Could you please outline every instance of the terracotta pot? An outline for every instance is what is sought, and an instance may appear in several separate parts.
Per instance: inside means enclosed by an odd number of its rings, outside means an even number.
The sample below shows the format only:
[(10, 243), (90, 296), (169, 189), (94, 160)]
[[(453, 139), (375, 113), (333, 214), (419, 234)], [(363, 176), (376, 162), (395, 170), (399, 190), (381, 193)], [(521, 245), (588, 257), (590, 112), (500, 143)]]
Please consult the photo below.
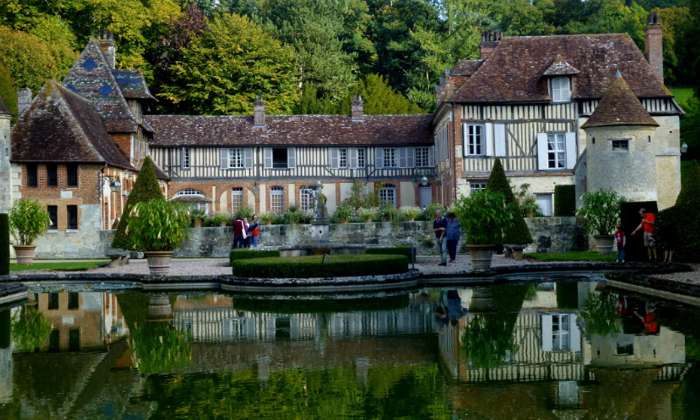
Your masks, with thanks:
[(613, 252), (614, 242), (614, 237), (607, 235), (600, 235), (594, 237), (595, 241), (595, 246), (597, 251), (602, 254), (609, 254)]
[(16, 258), (18, 264), (31, 264), (35, 256), (35, 246), (31, 245), (27, 246), (23, 245), (14, 245), (14, 247)]
[(469, 253), (471, 259), (472, 269), (475, 271), (480, 271), (489, 270), (491, 267), (491, 263), (493, 252), (494, 245), (483, 245), (467, 244), (466, 246)]
[(146, 251), (145, 255), (148, 261), (149, 268), (152, 275), (166, 275), (169, 271), (171, 265), (172, 251)]

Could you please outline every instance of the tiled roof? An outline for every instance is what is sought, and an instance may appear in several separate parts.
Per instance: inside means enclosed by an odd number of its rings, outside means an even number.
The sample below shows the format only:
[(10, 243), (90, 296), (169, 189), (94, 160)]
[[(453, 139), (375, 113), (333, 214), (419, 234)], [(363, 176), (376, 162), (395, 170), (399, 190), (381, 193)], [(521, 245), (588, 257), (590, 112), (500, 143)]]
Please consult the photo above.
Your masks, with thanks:
[(10, 112), (3, 101), (1, 97), (0, 100), (0, 115), (9, 115), (10, 113)]
[(100, 48), (96, 41), (91, 39), (63, 81), (64, 86), (92, 102), (104, 120), (106, 128), (110, 132), (132, 133), (137, 131), (138, 123), (131, 112), (111, 69)]
[(130, 99), (146, 99), (155, 100), (155, 99), (150, 92), (143, 76), (140, 72), (132, 70), (113, 69), (112, 72), (125, 98)]
[(625, 125), (642, 126), (658, 126), (658, 123), (651, 117), (635, 94), (622, 76), (618, 73), (609, 86), (591, 117), (583, 124), (582, 128)]
[(119, 149), (106, 130), (101, 117), (89, 101), (63, 87), (59, 83), (51, 81), (45, 86), (34, 100), (28, 110), (22, 115), (12, 133), (12, 162), (57, 162), (96, 163), (105, 164), (126, 169), (135, 170)]
[(633, 92), (639, 97), (647, 98), (658, 97), (671, 97), (670, 93), (657, 77), (639, 49), (627, 34), (598, 34), (596, 35), (568, 35), (520, 37), (505, 37), (481, 66), (454, 91), (446, 101), (463, 103), (534, 102), (550, 101), (545, 74), (557, 56), (580, 72), (573, 77), (574, 83), (573, 98), (600, 98), (618, 68), (624, 74)]
[(457, 76), (470, 76), (483, 64), (484, 60), (478, 59), (479, 60), (467, 59), (463, 59), (456, 63), (454, 67), (449, 71), (450, 75)]
[(350, 116), (323, 115), (267, 116), (265, 127), (254, 127), (252, 117), (212, 116), (148, 115), (144, 118), (154, 128), (155, 134), (151, 146), (215, 145), (220, 146), (254, 145), (405, 145), (432, 144), (431, 115), (419, 115), (363, 116), (361, 121), (352, 121)]
[(543, 72), (543, 76), (566, 76), (575, 75), (581, 72), (562, 58), (561, 55), (557, 55), (550, 66)]

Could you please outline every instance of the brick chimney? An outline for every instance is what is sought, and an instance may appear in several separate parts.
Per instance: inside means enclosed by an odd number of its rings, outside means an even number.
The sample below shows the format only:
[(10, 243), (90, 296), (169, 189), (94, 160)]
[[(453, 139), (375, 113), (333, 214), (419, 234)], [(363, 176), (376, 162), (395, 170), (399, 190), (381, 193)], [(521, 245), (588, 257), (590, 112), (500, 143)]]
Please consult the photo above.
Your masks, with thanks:
[(487, 59), (499, 44), (502, 38), (502, 32), (496, 31), (486, 31), (482, 33), (480, 48), (480, 59)]
[(110, 68), (115, 68), (116, 54), (116, 49), (112, 33), (106, 32), (99, 38), (99, 46)]
[(362, 97), (358, 95), (352, 98), (351, 107), (351, 117), (352, 121), (362, 121), (364, 116), (363, 103)]
[(648, 61), (658, 78), (663, 82), (664, 78), (663, 63), (663, 35), (662, 31), (661, 20), (656, 11), (652, 11), (649, 16), (647, 26), (645, 32), (645, 54)]
[(254, 127), (265, 127), (265, 105), (261, 97), (259, 95), (256, 99), (254, 107)]
[(17, 93), (17, 106), (18, 116), (21, 116), (30, 106), (32, 102), (32, 91), (28, 88), (20, 88)]

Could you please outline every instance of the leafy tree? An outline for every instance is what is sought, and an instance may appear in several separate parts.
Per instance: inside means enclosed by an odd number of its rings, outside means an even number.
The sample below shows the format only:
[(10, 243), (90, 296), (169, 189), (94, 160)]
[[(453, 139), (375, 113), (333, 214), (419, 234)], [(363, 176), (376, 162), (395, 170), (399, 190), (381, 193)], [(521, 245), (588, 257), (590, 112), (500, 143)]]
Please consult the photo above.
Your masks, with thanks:
[(0, 98), (10, 112), (12, 116), (16, 118), (17, 112), (17, 90), (13, 79), (7, 67), (0, 63)]
[(265, 99), (267, 108), (271, 113), (290, 112), (298, 99), (298, 78), (293, 49), (280, 43), (248, 18), (233, 14), (222, 14), (211, 21), (208, 29), (183, 50), (183, 57), (170, 67), (173, 77), (172, 83), (164, 86), (160, 95), (193, 113), (208, 114), (239, 114), (252, 112), (254, 100), (259, 95)]
[(49, 49), (58, 68), (58, 73), (59, 77), (65, 75), (72, 66), (74, 61), (78, 57), (75, 48), (77, 43), (76, 37), (72, 30), (67, 23), (59, 17), (54, 15), (45, 15), (32, 20), (32, 27), (27, 31), (36, 36), (45, 42)]
[[(421, 108), (410, 101), (403, 95), (391, 88), (383, 76), (376, 74), (369, 74), (359, 85), (354, 91), (356, 95), (362, 96), (364, 104), (364, 112), (367, 114), (414, 114), (422, 112)], [(346, 99), (347, 107), (346, 109), (349, 113), (349, 101)]]
[(160, 198), (164, 198), (156, 175), (155, 166), (150, 157), (146, 157), (144, 161), (133, 188), (129, 195), (120, 219), (118, 225), (112, 244), (113, 248), (132, 249), (132, 242), (126, 233), (126, 228), (128, 224), (129, 214), (134, 205), (138, 203)]
[(0, 64), (6, 65), (14, 79), (17, 87), (28, 87), (35, 92), (47, 81), (58, 76), (60, 71), (49, 48), (45, 42), (33, 35), (0, 26)]
[(513, 214), (512, 222), (507, 226), (503, 230), (502, 244), (511, 244), (515, 245), (528, 244), (532, 242), (532, 238), (519, 205), (512, 190), (510, 183), (505, 174), (501, 161), (497, 157), (487, 183), (487, 190), (497, 193), (501, 193), (505, 198), (505, 202), (509, 209)]

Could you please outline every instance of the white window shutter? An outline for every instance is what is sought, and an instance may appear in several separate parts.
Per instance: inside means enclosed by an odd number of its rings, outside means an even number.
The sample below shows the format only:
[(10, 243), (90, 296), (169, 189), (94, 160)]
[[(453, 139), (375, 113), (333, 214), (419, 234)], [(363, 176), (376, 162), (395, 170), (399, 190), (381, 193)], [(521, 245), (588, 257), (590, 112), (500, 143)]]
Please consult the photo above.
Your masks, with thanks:
[(186, 148), (184, 147), (183, 146), (180, 150), (180, 169), (186, 169), (185, 166), (185, 162)]
[(267, 147), (263, 149), (264, 155), (264, 168), (268, 169), (272, 168), (273, 164), (273, 153), (272, 148)]
[(245, 168), (252, 168), (253, 166), (253, 149), (251, 148), (245, 148), (244, 151), (244, 164)]
[(553, 346), (552, 345), (553, 336), (552, 335), (552, 315), (546, 314), (541, 314), (541, 335), (542, 351), (552, 351)]
[(537, 133), (537, 148), (538, 170), (544, 170), (548, 169), (548, 154), (547, 133)]
[(434, 147), (429, 147), (428, 150), (428, 164), (431, 168), (432, 167), (436, 164), (434, 162), (435, 160), (434, 154), (435, 155)]
[(463, 124), (463, 156), (465, 157), (469, 156), (469, 145), (468, 140), (469, 142), (468, 135), (468, 124), (464, 123)]
[(416, 166), (415, 163), (415, 148), (411, 147), (407, 149), (407, 153), (406, 166), (409, 168), (413, 168)]
[(486, 150), (485, 151), (487, 156), (495, 156), (494, 145), (494, 123), (487, 123), (484, 125), (485, 129), (485, 135), (484, 137)]
[(221, 169), (225, 169), (229, 168), (229, 163), (228, 159), (229, 155), (229, 149), (224, 148), (220, 148), (222, 149), (219, 149), (220, 161), (220, 167)]
[(569, 328), (570, 333), (571, 347), (570, 347), (573, 352), (581, 352), (581, 332), (577, 323), (577, 318), (576, 314), (569, 314), (570, 326), (570, 330)]
[(329, 167), (332, 169), (337, 169), (339, 165), (339, 161), (338, 150), (337, 148), (329, 148), (328, 151), (328, 155)]
[(348, 149), (350, 165), (349, 166), (354, 169), (359, 167), (358, 166), (358, 152), (356, 148), (352, 148)]
[(506, 137), (505, 124), (494, 124), (494, 148), (495, 156), (502, 157), (506, 156)]
[(380, 169), (384, 167), (384, 149), (382, 148), (376, 148), (375, 151), (375, 167), (376, 169)]
[(566, 165), (567, 169), (572, 169), (575, 167), (577, 160), (576, 133), (572, 132), (565, 133), (566, 145)]
[(287, 149), (287, 167), (290, 168), (296, 168), (296, 148), (292, 147), (288, 148)]
[(407, 167), (407, 154), (408, 148), (404, 147), (398, 149), (399, 155), (399, 167), (403, 168)]

